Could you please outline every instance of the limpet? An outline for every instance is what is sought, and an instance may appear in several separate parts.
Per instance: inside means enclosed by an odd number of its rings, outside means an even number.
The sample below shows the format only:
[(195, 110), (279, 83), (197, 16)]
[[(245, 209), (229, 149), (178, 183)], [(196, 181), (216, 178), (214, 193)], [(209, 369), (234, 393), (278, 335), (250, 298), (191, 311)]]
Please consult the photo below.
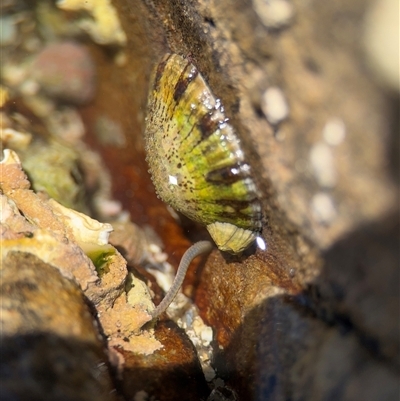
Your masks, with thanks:
[(250, 173), (250, 166), (245, 162), (239, 139), (225, 115), (223, 105), (213, 94), (196, 67), (188, 60), (176, 54), (167, 54), (153, 73), (148, 103), (148, 113), (146, 121), (145, 138), (148, 164), (158, 196), (165, 202), (186, 216), (206, 226), (211, 236), (220, 250), (236, 254), (243, 252), (256, 239), (261, 227), (261, 207), (257, 194), (257, 190)]

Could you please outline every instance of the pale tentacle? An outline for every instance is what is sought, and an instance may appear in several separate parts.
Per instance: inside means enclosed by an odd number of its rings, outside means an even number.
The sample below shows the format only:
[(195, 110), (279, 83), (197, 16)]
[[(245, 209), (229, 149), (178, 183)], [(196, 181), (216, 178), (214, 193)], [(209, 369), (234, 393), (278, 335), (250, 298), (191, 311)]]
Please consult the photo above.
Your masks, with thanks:
[(159, 317), (169, 306), (174, 299), (182, 285), (184, 279), (188, 268), (193, 259), (202, 254), (208, 253), (213, 248), (213, 244), (209, 241), (199, 241), (191, 246), (184, 254), (181, 260), (173, 283), (171, 287), (161, 302), (152, 313), (153, 319)]

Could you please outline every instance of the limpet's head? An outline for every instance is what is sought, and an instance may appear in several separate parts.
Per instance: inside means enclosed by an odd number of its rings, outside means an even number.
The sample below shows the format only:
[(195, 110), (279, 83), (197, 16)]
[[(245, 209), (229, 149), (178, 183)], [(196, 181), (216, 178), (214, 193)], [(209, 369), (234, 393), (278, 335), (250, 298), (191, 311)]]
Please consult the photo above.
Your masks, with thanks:
[(238, 254), (242, 252), (250, 246), (255, 240), (257, 236), (255, 232), (245, 229), (241, 228), (229, 223), (216, 222), (211, 224), (207, 226), (207, 229), (216, 244), (220, 250), (228, 252), (234, 254)]
[(192, 219), (206, 225), (219, 249), (233, 253), (240, 253), (254, 241), (261, 228), (261, 208), (255, 184), (251, 176), (250, 166), (246, 163), (240, 142), (233, 128), (229, 123), (220, 100), (215, 97), (196, 67), (186, 59), (176, 54), (167, 54), (154, 71), (149, 96), (145, 135), (147, 159), (154, 184), (159, 197), (175, 209)]

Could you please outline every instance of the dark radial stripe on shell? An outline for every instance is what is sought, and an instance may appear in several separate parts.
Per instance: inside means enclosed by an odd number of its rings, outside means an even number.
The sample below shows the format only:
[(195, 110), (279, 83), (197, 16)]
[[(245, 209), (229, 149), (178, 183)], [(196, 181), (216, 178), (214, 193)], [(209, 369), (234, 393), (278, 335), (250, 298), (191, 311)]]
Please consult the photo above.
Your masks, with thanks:
[(217, 169), (212, 171), (208, 172), (205, 178), (208, 182), (221, 185), (230, 185), (243, 179), (250, 177), (249, 174), (248, 169), (246, 169), (246, 164), (239, 163), (235, 163), (235, 164)]
[[(168, 63), (169, 59), (171, 58), (172, 54), (170, 54), (161, 62), (159, 64), (156, 70), (155, 78), (154, 79), (153, 90), (155, 91), (159, 91), (160, 87), (160, 82), (164, 72), (165, 68)], [(158, 105), (161, 106), (161, 105), (162, 104)]]
[[(240, 211), (241, 210), (235, 210), (235, 213), (227, 211), (222, 211), (219, 216), (222, 218), (226, 219), (228, 221), (232, 220), (233, 215), (234, 216), (237, 218), (244, 218), (248, 217), (248, 214)], [(253, 229), (252, 231), (256, 232), (260, 230), (261, 228), (261, 222), (254, 224)], [(261, 213), (258, 215), (254, 214), (254, 218), (255, 217), (261, 218)]]
[(201, 133), (201, 139), (204, 140), (206, 139), (216, 131), (219, 127), (222, 122), (215, 118), (215, 114), (219, 111), (215, 109), (205, 114), (199, 121), (197, 125)]
[[(192, 64), (188, 63), (187, 64), (185, 68), (182, 72), (175, 86), (173, 97), (174, 101), (177, 103), (179, 102), (182, 96), (185, 92), (189, 84), (193, 81), (194, 81), (198, 74), (198, 70)], [(190, 72), (188, 73), (187, 69), (190, 69)]]
[(195, 129), (196, 129), (196, 127), (194, 124), (190, 129), (186, 136), (182, 138), (182, 143), (184, 143), (189, 137), (190, 139), (190, 137)]
[(215, 203), (224, 206), (231, 208), (237, 212), (239, 212), (246, 209), (250, 206), (254, 211), (261, 210), (259, 207), (258, 198), (254, 197), (253, 199), (245, 200), (220, 199), (215, 200)]

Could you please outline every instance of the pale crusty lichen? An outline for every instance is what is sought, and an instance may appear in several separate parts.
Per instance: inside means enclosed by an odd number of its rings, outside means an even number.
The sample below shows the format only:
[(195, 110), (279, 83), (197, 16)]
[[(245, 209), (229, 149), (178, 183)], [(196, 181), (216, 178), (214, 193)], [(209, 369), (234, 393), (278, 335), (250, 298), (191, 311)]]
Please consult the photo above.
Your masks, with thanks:
[(78, 22), (82, 29), (89, 33), (89, 34), (96, 43), (103, 44), (116, 44), (121, 46), (125, 45), (127, 40), (124, 32), (121, 27), (116, 10), (112, 5), (110, 0), (57, 0), (57, 6), (61, 9), (71, 11), (85, 11), (90, 14), (91, 18), (83, 18)]
[(141, 328), (145, 323), (149, 321), (149, 314), (143, 302), (138, 303), (133, 306), (127, 302), (126, 297), (119, 297), (115, 302), (113, 306), (113, 313), (106, 313), (110, 312), (101, 306), (97, 309), (101, 317), (102, 327), (105, 335), (109, 336), (109, 345), (118, 348), (122, 348), (133, 353), (149, 355), (155, 351), (162, 348), (162, 345), (154, 336), (153, 330), (142, 331)]

